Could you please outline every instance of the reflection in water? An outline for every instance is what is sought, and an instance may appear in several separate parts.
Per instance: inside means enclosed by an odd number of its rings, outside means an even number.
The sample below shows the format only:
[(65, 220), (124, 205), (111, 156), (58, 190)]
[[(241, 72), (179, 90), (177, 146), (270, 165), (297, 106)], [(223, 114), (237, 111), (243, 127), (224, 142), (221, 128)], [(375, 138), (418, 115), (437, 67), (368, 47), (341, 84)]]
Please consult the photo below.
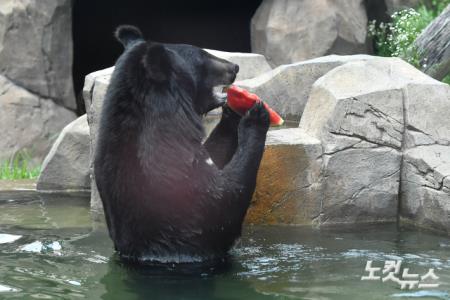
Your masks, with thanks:
[(210, 299), (246, 299), (250, 300), (255, 299), (272, 299), (274, 298), (260, 293), (252, 287), (251, 281), (243, 280), (236, 280), (233, 275), (236, 271), (242, 268), (237, 261), (230, 260), (224, 265), (214, 268), (197, 265), (191, 266), (186, 265), (181, 267), (179, 266), (175, 268), (170, 267), (136, 268), (123, 265), (114, 256), (108, 264), (108, 271), (100, 281), (104, 285), (106, 292), (102, 295), (102, 299), (183, 299), (187, 300)]
[[(398, 297), (428, 299), (450, 299), (450, 238), (398, 228), (394, 226), (362, 227), (357, 230), (313, 230), (308, 228), (263, 226), (245, 228), (242, 239), (232, 252), (229, 260), (223, 265), (213, 268), (206, 266), (171, 266), (144, 268), (121, 264), (113, 252), (113, 247), (103, 223), (91, 223), (88, 201), (78, 199), (41, 200), (37, 201), (16, 201), (0, 204), (0, 233), (3, 241), (0, 245), (0, 299), (29, 299), (34, 298), (57, 299), (188, 299), (221, 299), (365, 299), (394, 299)], [(435, 268), (440, 284), (439, 289), (402, 291), (396, 284), (360, 280), (368, 259), (378, 266), (387, 260), (402, 260), (405, 266), (416, 273), (423, 273), (430, 268)], [(38, 212), (45, 211), (45, 218)]]
[(211, 299), (214, 292), (214, 286), (211, 282), (212, 275), (203, 275), (196, 274), (191, 276), (171, 270), (168, 268), (145, 269), (135, 268), (130, 268), (119, 263), (115, 260), (110, 260), (107, 274), (99, 281), (104, 285), (106, 292), (101, 299), (175, 299), (181, 295), (186, 299)]

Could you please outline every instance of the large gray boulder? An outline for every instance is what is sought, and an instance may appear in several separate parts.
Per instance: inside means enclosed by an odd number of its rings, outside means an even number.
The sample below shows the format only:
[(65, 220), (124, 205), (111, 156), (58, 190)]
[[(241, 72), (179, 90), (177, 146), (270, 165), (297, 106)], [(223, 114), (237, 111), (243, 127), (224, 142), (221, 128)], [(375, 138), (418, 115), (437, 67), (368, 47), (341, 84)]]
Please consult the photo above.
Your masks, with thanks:
[(266, 102), (286, 120), (298, 123), (302, 115), (312, 87), (315, 81), (336, 67), (352, 61), (363, 61), (371, 59), (373, 56), (363, 55), (344, 56), (332, 55), (327, 56), (300, 62), (279, 66), (272, 70), (250, 79), (238, 81), (235, 84), (248, 90), (256, 94)]
[(90, 151), (89, 128), (86, 115), (83, 115), (65, 127), (60, 134), (44, 161), (42, 166), (42, 170), (37, 182), (37, 190), (90, 190), (90, 178), (89, 163)]
[(397, 83), (389, 74), (389, 68), (394, 68), (402, 62), (375, 59), (371, 60), (349, 63), (334, 69), (315, 82), (299, 128), (321, 141), (324, 150), (322, 175), (323, 179), (322, 212), (319, 220), (319, 224), (378, 222), (395, 221), (397, 216), (397, 198), (399, 187), (403, 122), (403, 95), (393, 83)]
[(0, 74), (0, 128), (2, 129), (0, 135), (0, 161), (6, 160), (19, 151), (26, 151), (35, 158), (40, 160), (47, 154), (53, 142), (57, 137), (62, 128), (76, 118), (73, 112), (61, 106), (54, 103), (51, 99), (39, 97), (16, 85)]
[[(450, 87), (434, 80), (403, 61), (395, 58), (375, 58), (367, 61), (351, 62), (334, 69), (322, 77), (314, 84), (299, 127), (312, 137), (321, 141), (323, 149), (322, 190), (322, 209), (318, 223), (323, 224), (395, 221), (399, 213), (413, 222), (420, 224), (423, 217), (420, 210), (410, 210), (409, 205), (417, 205), (417, 197), (427, 193), (411, 192), (408, 167), (409, 161), (415, 161), (409, 157), (418, 155), (414, 149), (426, 145), (439, 144), (448, 145), (450, 128), (444, 116), (450, 113)], [(424, 196), (419, 201), (442, 213), (434, 215), (436, 223), (442, 223), (437, 216), (442, 216), (443, 201), (449, 201), (450, 197), (440, 195), (445, 199), (435, 203)], [(398, 211), (399, 192), (402, 196), (402, 210)], [(427, 160), (431, 170), (439, 165)]]
[(448, 180), (450, 176), (450, 124), (447, 117), (450, 112), (450, 86), (436, 81), (422, 80), (406, 86), (405, 93), (408, 99), (405, 103), (405, 117), (408, 123), (405, 131), (403, 168), (402, 173), (400, 207), (400, 217), (403, 222), (410, 223), (418, 226), (450, 233), (450, 184)]
[(264, 0), (253, 17), (251, 23), (251, 40), (252, 52), (263, 54), (271, 64), (278, 65), (296, 62), (330, 54), (348, 54), (367, 53), (369, 49), (366, 39), (367, 33), (367, 16), (363, 0), (351, 0), (345, 1), (323, 0), (312, 1), (306, 0)]
[(73, 58), (72, 25), (71, 15), (72, 1), (68, 0), (1, 0), (0, 5), (0, 73), (18, 86), (42, 98), (51, 99), (56, 103), (73, 110), (76, 108), (72, 79), (72, 62)]

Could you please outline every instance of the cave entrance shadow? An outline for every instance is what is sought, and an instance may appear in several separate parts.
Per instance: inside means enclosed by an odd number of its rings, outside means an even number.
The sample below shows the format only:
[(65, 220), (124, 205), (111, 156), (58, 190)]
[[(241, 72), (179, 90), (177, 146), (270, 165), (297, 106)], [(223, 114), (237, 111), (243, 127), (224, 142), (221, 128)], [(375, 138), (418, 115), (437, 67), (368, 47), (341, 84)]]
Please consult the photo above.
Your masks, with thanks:
[[(75, 93), (80, 96), (85, 76), (91, 72), (112, 66), (122, 51), (122, 47), (113, 39), (113, 32), (118, 25), (125, 24), (130, 24), (138, 26), (147, 38), (166, 43), (186, 43), (205, 48), (236, 52), (250, 52), (250, 20), (262, 0), (249, 0), (245, 1), (235, 0), (214, 1), (206, 0), (193, 0), (189, 1), (177, 0), (102, 0), (90, 1), (76, 0), (73, 5), (73, 23), (74, 57), (73, 73)], [(83, 101), (78, 97), (78, 113), (81, 114), (85, 112)]]

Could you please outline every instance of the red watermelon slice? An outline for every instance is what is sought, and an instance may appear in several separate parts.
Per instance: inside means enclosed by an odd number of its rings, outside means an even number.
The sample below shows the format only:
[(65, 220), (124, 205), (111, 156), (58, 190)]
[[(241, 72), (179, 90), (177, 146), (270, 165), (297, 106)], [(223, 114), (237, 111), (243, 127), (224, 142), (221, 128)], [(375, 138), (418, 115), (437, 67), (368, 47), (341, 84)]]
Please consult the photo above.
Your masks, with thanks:
[[(233, 85), (227, 89), (227, 103), (230, 108), (239, 114), (243, 115), (257, 102), (263, 101), (255, 94), (251, 93), (244, 89)], [(268, 110), (270, 118), (270, 124), (275, 126), (279, 126), (283, 124), (284, 120), (280, 116), (279, 114), (269, 107), (267, 103), (264, 102), (264, 107)]]

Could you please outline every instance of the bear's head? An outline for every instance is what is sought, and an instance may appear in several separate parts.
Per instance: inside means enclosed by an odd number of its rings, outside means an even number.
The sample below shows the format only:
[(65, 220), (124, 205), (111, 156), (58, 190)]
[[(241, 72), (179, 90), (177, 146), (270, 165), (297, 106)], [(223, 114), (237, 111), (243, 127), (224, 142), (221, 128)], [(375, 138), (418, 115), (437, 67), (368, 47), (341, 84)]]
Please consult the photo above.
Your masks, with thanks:
[(141, 32), (135, 26), (123, 25), (116, 30), (116, 37), (124, 46), (127, 52), (133, 52), (139, 55), (132, 55), (133, 59), (128, 65), (132, 73), (136, 74), (134, 79), (138, 82), (144, 80), (150, 85), (158, 88), (162, 88), (166, 87), (172, 89), (175, 83), (177, 89), (187, 93), (193, 108), (198, 114), (204, 114), (211, 110), (222, 106), (226, 100), (226, 96), (223, 92), (223, 88), (233, 83), (239, 70), (238, 65), (214, 56), (202, 49), (191, 45), (179, 44), (165, 44), (147, 40), (145, 41)]

